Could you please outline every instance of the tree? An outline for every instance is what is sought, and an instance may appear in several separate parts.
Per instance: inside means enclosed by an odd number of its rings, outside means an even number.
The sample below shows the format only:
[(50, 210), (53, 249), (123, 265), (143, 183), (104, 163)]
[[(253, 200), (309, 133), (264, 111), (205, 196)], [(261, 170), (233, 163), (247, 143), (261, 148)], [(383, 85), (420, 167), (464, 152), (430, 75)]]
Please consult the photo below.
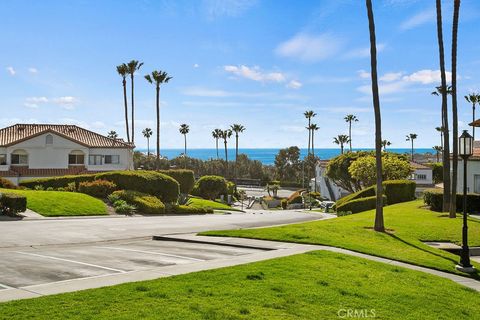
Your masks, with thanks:
[(441, 125), (441, 127), (438, 127), (434, 128), (438, 131), (436, 132), (440, 132), (441, 140), (441, 145), (440, 145), (442, 148), (443, 150), (443, 135), (444, 129)]
[(127, 65), (127, 73), (130, 74), (131, 84), (131, 118), (132, 123), (131, 126), (132, 133), (131, 138), (132, 136), (131, 142), (134, 143), (134, 119), (135, 121), (134, 114), (135, 109), (134, 102), (134, 74), (142, 67), (143, 63), (136, 60), (131, 60)]
[(153, 133), (151, 128), (145, 128), (142, 132), (143, 136), (147, 139), (147, 156), (150, 156), (150, 147), (149, 140)]
[(442, 127), (445, 128), (444, 133), (444, 143), (443, 145), (444, 151), (442, 155), (443, 161), (443, 171), (444, 181), (443, 200), (442, 209), (445, 213), (450, 208), (451, 194), (450, 166), (449, 155), (450, 151), (449, 144), (449, 136), (448, 113), (447, 99), (448, 89), (446, 81), (445, 59), (444, 54), (443, 32), (442, 25), (442, 15), (441, 0), (436, 0), (437, 31), (437, 35), (439, 52), (439, 59), (441, 79), (441, 84), (440, 88), (436, 87), (442, 97)]
[(385, 232), (383, 213), (383, 207), (382, 162), (382, 153), (381, 122), (381, 115), (378, 84), (376, 39), (375, 30), (374, 15), (371, 0), (366, 0), (367, 13), (369, 24), (370, 46), (372, 95), (375, 119), (375, 143), (376, 165), (377, 174), (376, 181), (377, 190), (376, 191), (376, 212), (374, 226), (375, 231)]
[(126, 130), (127, 142), (130, 142), (129, 122), (128, 119), (128, 110), (126, 82), (126, 77), (128, 73), (128, 66), (124, 63), (116, 67), (117, 71), (117, 72), (122, 78), (123, 93), (124, 101), (124, 110), (125, 120)]
[(220, 129), (215, 129), (212, 131), (212, 135), (213, 137), (216, 141), (216, 149), (217, 159), (219, 159), (219, 154), (218, 141), (221, 137), (222, 135), (222, 130)]
[(440, 154), (443, 150), (444, 149), (440, 146), (434, 146), (433, 148), (436, 152), (436, 157), (437, 163), (440, 161), (439, 156)]
[(310, 110), (311, 111), (305, 111), (304, 114), (305, 118), (309, 119), (308, 120), (308, 126), (306, 127), (308, 130), (308, 152), (306, 153), (310, 154), (311, 136), (311, 132), (310, 127), (311, 123), (311, 119), (316, 116), (316, 113), (314, 111)]
[(222, 131), (221, 137), (224, 141), (225, 159), (225, 178), (229, 177), (228, 176), (228, 151), (227, 146), (228, 140), (232, 135), (232, 131), (229, 129)]
[(386, 147), (391, 145), (391, 142), (387, 140), (382, 140), (382, 143), (383, 151), (386, 152)]
[(243, 125), (239, 124), (234, 124), (232, 125), (231, 126), (231, 130), (236, 133), (235, 134), (236, 143), (235, 148), (236, 152), (235, 157), (235, 168), (234, 172), (235, 178), (235, 185), (237, 180), (238, 160), (238, 149), (239, 143), (238, 145), (239, 137), (239, 133), (243, 133), (244, 132), (246, 128)]
[(452, 52), (451, 56), (452, 60), (452, 132), (452, 177), (451, 181), (452, 185), (451, 190), (451, 201), (449, 211), (449, 218), (456, 218), (456, 199), (457, 187), (458, 165), (458, 120), (457, 97), (457, 49), (458, 27), (460, 4), (460, 0), (454, 0), (453, 22), (452, 27)]
[[(475, 117), (475, 112), (476, 104), (479, 103), (480, 103), (480, 94), (476, 93), (472, 93), (470, 94), (465, 96), (465, 98), (467, 102), (472, 104), (472, 122), (476, 120)], [(475, 127), (473, 127), (473, 138), (475, 141)]]
[(152, 84), (154, 83), (156, 88), (156, 154), (157, 164), (160, 160), (160, 86), (165, 83), (168, 83), (172, 78), (166, 72), (162, 71), (158, 71), (154, 70), (151, 74), (145, 75), (145, 79)]
[(410, 133), (410, 134), (406, 136), (406, 141), (411, 141), (411, 161), (414, 161), (414, 140), (417, 139), (418, 135), (414, 133)]
[(115, 140), (119, 137), (118, 136), (117, 132), (112, 130), (113, 131), (108, 132), (107, 137), (111, 139)]
[(352, 137), (351, 129), (352, 127), (352, 122), (357, 122), (359, 121), (357, 117), (354, 115), (350, 114), (346, 116), (345, 115), (344, 119), (348, 124), (349, 122), (349, 136), (348, 134), (349, 139), (349, 143), (350, 153), (352, 150), (352, 141), (351, 143)]
[[(365, 156), (359, 158), (351, 164), (348, 170), (353, 179), (359, 181), (364, 188), (374, 185), (376, 182), (376, 160), (374, 156)], [(384, 156), (382, 159), (382, 180), (402, 180), (407, 178), (412, 174), (412, 169), (409, 162), (403, 159), (393, 156)]]
[(296, 146), (291, 146), (291, 147), (280, 149), (278, 153), (275, 158), (274, 164), (277, 178), (282, 181), (297, 181), (299, 173), (301, 168), (300, 153), (300, 149)]
[(339, 136), (332, 138), (334, 139), (333, 142), (338, 145), (340, 145), (341, 150), (341, 154), (345, 153), (344, 152), (344, 144), (348, 143), (349, 142), (349, 138), (348, 135), (337, 135)]
[(186, 137), (190, 130), (188, 125), (186, 124), (181, 124), (180, 129), (179, 127), (179, 131), (183, 136), (184, 134), (184, 157), (185, 159), (184, 168), (186, 168), (187, 150), (187, 139)]
[(311, 124), (309, 128), (310, 128), (311, 134), (311, 145), (312, 155), (315, 156), (314, 145), (314, 135), (315, 131), (319, 130), (320, 128), (315, 124)]

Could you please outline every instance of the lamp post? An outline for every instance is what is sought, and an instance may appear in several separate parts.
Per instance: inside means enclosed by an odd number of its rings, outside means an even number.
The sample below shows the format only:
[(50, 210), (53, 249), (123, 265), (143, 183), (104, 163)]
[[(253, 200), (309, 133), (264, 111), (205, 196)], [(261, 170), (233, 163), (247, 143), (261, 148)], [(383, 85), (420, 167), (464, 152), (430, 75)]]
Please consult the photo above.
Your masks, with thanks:
[(471, 273), (475, 272), (475, 268), (471, 265), (470, 260), (470, 256), (468, 244), (468, 236), (467, 213), (467, 165), (468, 159), (473, 153), (473, 137), (465, 129), (462, 134), (459, 138), (459, 154), (463, 160), (463, 217), (462, 240), (462, 246), (460, 263), (456, 267), (457, 270), (467, 273)]

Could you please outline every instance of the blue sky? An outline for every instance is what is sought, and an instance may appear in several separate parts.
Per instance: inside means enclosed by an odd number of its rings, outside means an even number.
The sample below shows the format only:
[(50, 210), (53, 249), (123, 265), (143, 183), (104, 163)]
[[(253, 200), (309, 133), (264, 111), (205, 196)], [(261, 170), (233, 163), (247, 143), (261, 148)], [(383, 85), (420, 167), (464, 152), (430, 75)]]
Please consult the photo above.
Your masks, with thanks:
[[(21, 122), (72, 123), (103, 133), (114, 130), (124, 137), (123, 106), (121, 80), (114, 67), (135, 58), (145, 63), (136, 78), (136, 143), (140, 148), (147, 145), (140, 132), (145, 126), (154, 129), (155, 107), (155, 90), (142, 76), (155, 69), (167, 71), (173, 78), (161, 91), (161, 148), (182, 148), (183, 139), (177, 130), (181, 123), (190, 124), (189, 144), (191, 148), (215, 147), (210, 131), (217, 127), (224, 128), (233, 123), (241, 123), (247, 128), (240, 140), (240, 147), (261, 148), (308, 144), (303, 112), (311, 108), (318, 114), (314, 121), (321, 127), (316, 134), (316, 146), (332, 148), (332, 136), (348, 133), (343, 117), (351, 112), (359, 118), (353, 129), (353, 147), (374, 147), (374, 130), (369, 81), (368, 25), (363, 0), (289, 1), (262, 0), (134, 1), (1, 1), (0, 40), (0, 85), (2, 89), (0, 126)], [(413, 132), (418, 134), (417, 147), (430, 147), (440, 143), (434, 128), (440, 124), (440, 98), (431, 96), (430, 92), (439, 82), (434, 0), (376, 0), (375, 5), (383, 130), (383, 136), (398, 148), (409, 147), (404, 135)], [(471, 108), (462, 97), (470, 91), (480, 91), (480, 44), (478, 40), (480, 4), (477, 0), (463, 0), (461, 6), (458, 53), (460, 129), (471, 120)], [(444, 25), (447, 65), (450, 71), (451, 1), (444, 1)]]

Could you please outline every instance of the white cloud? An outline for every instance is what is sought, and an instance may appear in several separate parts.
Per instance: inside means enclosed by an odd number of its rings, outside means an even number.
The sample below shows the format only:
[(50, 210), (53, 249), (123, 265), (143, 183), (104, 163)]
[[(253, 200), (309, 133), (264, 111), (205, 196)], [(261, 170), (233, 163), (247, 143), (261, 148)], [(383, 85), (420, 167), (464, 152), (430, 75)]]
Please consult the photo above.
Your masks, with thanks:
[(74, 105), (78, 102), (78, 99), (72, 96), (62, 96), (64, 97), (60, 97), (52, 99), (53, 103), (54, 103), (61, 106), (65, 109), (70, 110), (74, 109)]
[(46, 103), (48, 102), (48, 98), (44, 97), (27, 97), (25, 100), (24, 105), (25, 107), (35, 109), (39, 107), (39, 104)]
[(7, 72), (11, 75), (14, 76), (16, 74), (16, 70), (11, 66), (10, 66), (6, 68)]
[(263, 72), (258, 66), (250, 67), (243, 65), (237, 66), (229, 65), (224, 66), (224, 70), (237, 76), (256, 81), (263, 82), (283, 82), (287, 80), (284, 74), (280, 72)]
[(400, 79), (402, 77), (403, 73), (404, 72), (389, 72), (391, 73), (386, 73), (378, 79), (381, 81), (388, 82), (390, 82), (395, 81)]
[(302, 83), (296, 80), (291, 80), (286, 86), (289, 88), (294, 89), (298, 89), (302, 87), (303, 85)]
[[(397, 81), (399, 82), (384, 83), (380, 83), (379, 86), (379, 91), (380, 95), (386, 95), (400, 92), (404, 90), (408, 85), (404, 82), (402, 81)], [(363, 85), (359, 87), (358, 86), (357, 90), (365, 94), (371, 95), (372, 90), (371, 85)]]
[(337, 37), (330, 34), (311, 35), (303, 33), (299, 33), (292, 38), (282, 43), (275, 49), (275, 53), (281, 56), (293, 58), (308, 62), (314, 62), (323, 60), (336, 54), (341, 48), (343, 41)]
[(78, 102), (78, 99), (74, 97), (70, 96), (59, 97), (55, 98), (48, 98), (44, 96), (39, 96), (41, 97), (28, 97), (25, 99), (24, 106), (30, 108), (38, 108), (40, 104), (45, 104), (49, 103), (59, 105), (61, 106), (65, 109), (70, 110), (74, 109), (74, 105)]
[[(410, 82), (414, 82), (423, 84), (427, 84), (440, 83), (441, 81), (441, 75), (440, 70), (436, 70), (424, 69), (405, 76), (402, 79), (405, 81)], [(446, 76), (447, 82), (451, 82), (451, 76), (452, 76), (451, 72), (446, 71)]]
[(182, 94), (189, 96), (208, 97), (227, 97), (232, 96), (232, 93), (222, 90), (214, 89), (210, 89), (202, 87), (189, 87), (182, 90)]
[(290, 132), (297, 133), (304, 132), (308, 129), (305, 128), (305, 126), (286, 125), (285, 125), (283, 126), (281, 126), (280, 129), (285, 132)]
[(331, 113), (340, 113), (344, 114), (355, 113), (364, 113), (373, 112), (373, 108), (353, 107), (335, 106), (337, 107), (319, 108), (318, 110)]
[(406, 31), (414, 28), (429, 22), (435, 21), (435, 10), (432, 8), (418, 13), (404, 21), (400, 24), (400, 30)]
[(33, 67), (32, 67), (28, 69), (29, 72), (33, 74), (34, 74), (38, 73), (38, 69), (37, 69)]
[(357, 72), (360, 78), (365, 79), (371, 78), (370, 77), (370, 73), (364, 70), (358, 70)]
[[(349, 59), (360, 58), (365, 58), (370, 57), (370, 47), (363, 47), (365, 48), (360, 48), (354, 49), (350, 51), (343, 55), (343, 58)], [(381, 52), (385, 49), (386, 45), (382, 43), (378, 43), (380, 44), (377, 44), (377, 53)]]
[(199, 64), (195, 63), (193, 66), (193, 68), (199, 68), (200, 67)]
[(256, 4), (258, 2), (255, 0), (203, 0), (203, 6), (209, 18), (215, 18), (223, 16), (228, 16), (233, 17), (238, 16)]

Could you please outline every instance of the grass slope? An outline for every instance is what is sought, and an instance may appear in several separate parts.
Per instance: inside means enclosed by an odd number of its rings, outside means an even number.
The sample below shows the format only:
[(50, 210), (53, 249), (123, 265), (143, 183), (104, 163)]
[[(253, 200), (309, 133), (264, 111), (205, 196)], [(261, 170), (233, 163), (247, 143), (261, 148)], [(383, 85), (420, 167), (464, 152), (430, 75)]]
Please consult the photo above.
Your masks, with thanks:
[(16, 193), (24, 195), (27, 197), (27, 207), (32, 210), (44, 216), (50, 217), (61, 216), (79, 216), (102, 215), (107, 215), (106, 205), (100, 200), (85, 194), (69, 192), (51, 191), (18, 190), (6, 189), (0, 189), (0, 192)]
[[(457, 244), (461, 243), (462, 220), (459, 215), (456, 219), (451, 219), (445, 214), (430, 211), (421, 207), (423, 202), (418, 200), (385, 207), (384, 211), (385, 225), (389, 232), (385, 233), (374, 232), (371, 228), (374, 222), (374, 210), (328, 220), (312, 222), (269, 228), (205, 232), (200, 234), (208, 235), (242, 237), (304, 243), (329, 245), (428, 267), (444, 271), (458, 273), (455, 269), (455, 264), (459, 261), (459, 257), (453, 254), (427, 246), (421, 241), (449, 241)], [(473, 246), (480, 246), (480, 221), (476, 219), (469, 219), (469, 244)]]
[(368, 310), (370, 318), (373, 310), (376, 317), (383, 319), (472, 319), (480, 315), (480, 294), (448, 280), (419, 272), (331, 252), (318, 251), (310, 253), (227, 268), (188, 274), (174, 277), (63, 294), (0, 304), (0, 318), (5, 319), (154, 319), (330, 319), (337, 319), (349, 309)]
[(223, 203), (204, 199), (198, 198), (193, 198), (193, 197), (188, 200), (187, 205), (190, 207), (208, 208), (212, 208), (214, 210), (220, 210), (237, 211), (241, 211), (239, 210), (231, 207)]

